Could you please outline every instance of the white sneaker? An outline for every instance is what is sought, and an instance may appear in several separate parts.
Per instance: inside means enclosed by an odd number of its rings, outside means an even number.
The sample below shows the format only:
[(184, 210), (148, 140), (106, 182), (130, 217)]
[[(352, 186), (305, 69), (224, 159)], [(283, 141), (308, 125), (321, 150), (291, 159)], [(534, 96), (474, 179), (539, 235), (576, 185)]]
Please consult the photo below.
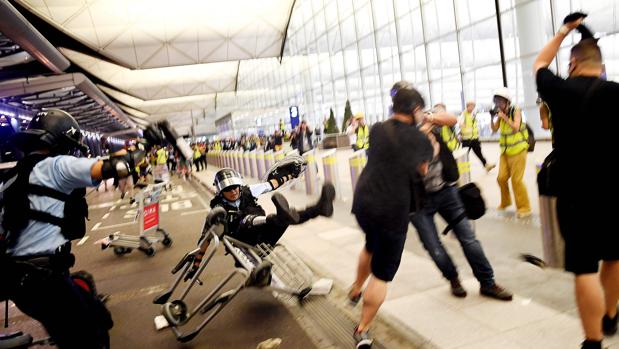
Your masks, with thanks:
[(487, 172), (489, 172), (497, 166), (494, 164), (486, 163), (486, 165), (484, 166)]
[(520, 219), (530, 217), (532, 215), (531, 211), (527, 211), (529, 212), (518, 212), (516, 216), (516, 217)]

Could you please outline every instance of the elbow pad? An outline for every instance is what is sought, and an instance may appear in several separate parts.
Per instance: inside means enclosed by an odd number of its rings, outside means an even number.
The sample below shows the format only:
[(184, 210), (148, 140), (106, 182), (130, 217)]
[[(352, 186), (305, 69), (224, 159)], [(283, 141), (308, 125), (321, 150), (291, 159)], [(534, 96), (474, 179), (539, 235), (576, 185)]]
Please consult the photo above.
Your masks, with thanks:
[(268, 182), (273, 190), (280, 187), (286, 182), (291, 179), (291, 175), (286, 175), (284, 176), (280, 176), (272, 178), (272, 180), (276, 180), (277, 182), (277, 187), (275, 187), (270, 179)]
[(103, 179), (116, 178), (123, 178), (129, 176), (130, 172), (130, 166), (128, 162), (122, 157), (113, 157), (103, 160), (103, 164), (101, 170)]

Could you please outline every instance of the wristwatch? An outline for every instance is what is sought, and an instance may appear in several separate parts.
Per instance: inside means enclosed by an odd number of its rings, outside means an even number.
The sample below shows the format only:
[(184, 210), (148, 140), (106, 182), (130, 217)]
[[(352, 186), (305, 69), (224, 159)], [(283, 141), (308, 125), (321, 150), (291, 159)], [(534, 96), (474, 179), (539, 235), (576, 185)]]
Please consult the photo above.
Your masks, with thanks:
[(564, 34), (562, 35), (567, 35), (570, 31), (570, 30), (566, 25), (562, 25), (559, 29), (558, 32)]

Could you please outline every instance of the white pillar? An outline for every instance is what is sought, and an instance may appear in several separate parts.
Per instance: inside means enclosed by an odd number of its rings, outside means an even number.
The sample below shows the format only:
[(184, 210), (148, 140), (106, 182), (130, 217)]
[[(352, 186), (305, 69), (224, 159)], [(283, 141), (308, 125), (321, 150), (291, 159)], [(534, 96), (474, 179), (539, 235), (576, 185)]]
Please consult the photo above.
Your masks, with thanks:
[[(548, 2), (540, 1), (516, 0), (516, 17), (517, 27), (516, 34), (518, 38), (521, 59), (520, 60), (522, 72), (522, 81), (524, 93), (524, 99), (518, 101), (527, 118), (527, 122), (536, 134), (542, 133), (539, 111), (535, 103), (537, 96), (537, 92), (535, 80), (532, 70), (533, 63), (537, 55), (546, 43), (548, 38), (543, 25), (550, 19), (544, 17), (544, 6), (548, 6)], [(516, 81), (508, 81), (511, 88), (516, 87)]]

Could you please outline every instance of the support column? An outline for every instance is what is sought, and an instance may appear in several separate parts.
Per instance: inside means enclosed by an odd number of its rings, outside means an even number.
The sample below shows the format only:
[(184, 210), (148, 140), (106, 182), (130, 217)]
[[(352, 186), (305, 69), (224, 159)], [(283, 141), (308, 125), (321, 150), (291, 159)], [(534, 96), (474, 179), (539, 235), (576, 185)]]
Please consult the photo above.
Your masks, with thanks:
[(527, 117), (527, 122), (536, 134), (541, 134), (542, 132), (538, 109), (535, 103), (537, 97), (537, 93), (535, 79), (532, 72), (533, 63), (537, 55), (547, 41), (547, 36), (541, 24), (545, 22), (543, 6), (548, 4), (548, 2), (542, 2), (523, 0), (516, 0), (516, 5), (515, 9), (516, 17), (518, 42), (520, 51), (520, 58), (524, 96), (524, 100), (519, 101), (521, 107)]

